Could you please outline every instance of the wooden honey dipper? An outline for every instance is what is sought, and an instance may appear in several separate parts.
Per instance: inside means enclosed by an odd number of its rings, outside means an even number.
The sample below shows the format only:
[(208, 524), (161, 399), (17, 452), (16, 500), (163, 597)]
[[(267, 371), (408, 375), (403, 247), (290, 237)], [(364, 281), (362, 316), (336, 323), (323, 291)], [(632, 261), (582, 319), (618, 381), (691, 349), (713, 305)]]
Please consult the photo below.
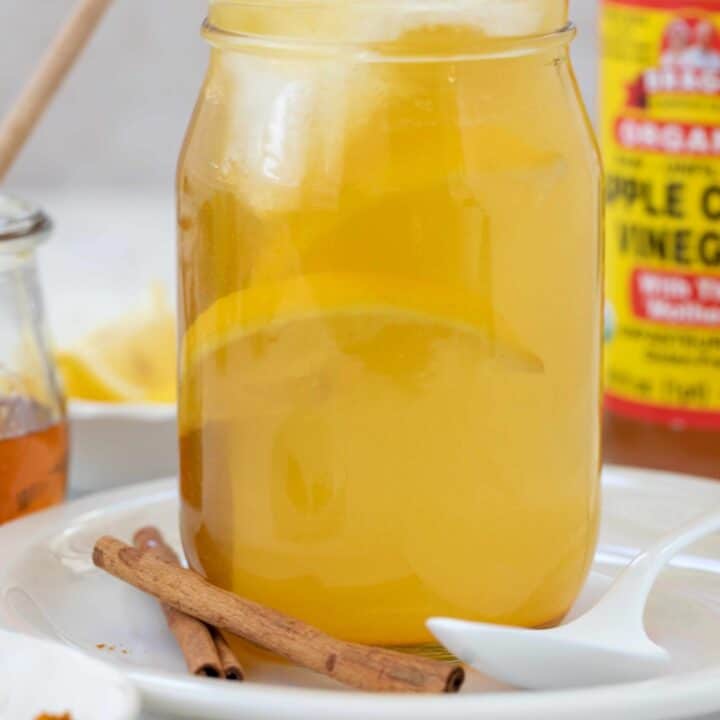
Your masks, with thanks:
[(57, 34), (41, 59), (36, 69), (10, 110), (0, 124), (0, 182), (3, 180), (31, 133), (66, 76), (90, 38), (112, 0), (79, 0), (69, 17)]

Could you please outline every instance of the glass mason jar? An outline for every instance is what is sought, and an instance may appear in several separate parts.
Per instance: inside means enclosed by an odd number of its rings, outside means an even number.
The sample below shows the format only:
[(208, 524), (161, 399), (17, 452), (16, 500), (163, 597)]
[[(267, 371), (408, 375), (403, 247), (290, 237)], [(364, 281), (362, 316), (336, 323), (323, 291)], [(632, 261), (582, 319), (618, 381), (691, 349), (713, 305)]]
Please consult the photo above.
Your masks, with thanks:
[(563, 0), (312, 0), (216, 0), (211, 4), (205, 34), (212, 47), (210, 65), (180, 159), (178, 185), (181, 340), (180, 434), (183, 538), (191, 565), (215, 583), (312, 623), (344, 639), (380, 644), (413, 645), (431, 641), (424, 620), (443, 615), (529, 626), (553, 624), (569, 609), (584, 581), (595, 547), (599, 504), (599, 397), (602, 275), (600, 159), (568, 58), (573, 31)]
[(66, 490), (68, 442), (64, 403), (50, 349), (44, 319), (43, 299), (36, 268), (35, 251), (39, 243), (47, 237), (51, 229), (50, 220), (34, 206), (0, 194), (0, 523), (61, 502)]

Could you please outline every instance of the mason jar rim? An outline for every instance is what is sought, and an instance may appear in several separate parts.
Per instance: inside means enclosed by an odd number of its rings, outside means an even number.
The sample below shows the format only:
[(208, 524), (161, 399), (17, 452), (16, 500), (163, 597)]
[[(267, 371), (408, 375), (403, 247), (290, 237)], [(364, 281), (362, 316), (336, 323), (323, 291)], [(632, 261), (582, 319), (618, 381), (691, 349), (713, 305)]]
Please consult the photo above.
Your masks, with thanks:
[[(212, 46), (229, 50), (305, 52), (322, 55), (343, 55), (353, 60), (419, 62), (424, 60), (465, 59), (535, 54), (549, 48), (569, 43), (575, 35), (575, 26), (568, 20), (569, 0), (209, 0), (209, 11), (203, 27), (203, 34)], [(414, 31), (427, 27), (431, 32), (418, 37), (421, 43), (416, 43)], [(440, 28), (449, 28), (455, 32), (433, 32)]]
[[(340, 49), (354, 50), (362, 60), (377, 60), (383, 62), (459, 61), (473, 59), (507, 57), (532, 54), (557, 46), (569, 45), (577, 33), (576, 25), (571, 21), (552, 31), (526, 35), (486, 37), (483, 48), (471, 47), (461, 47), (451, 50), (435, 50), (424, 52), (398, 52), (393, 40), (371, 41), (360, 39), (329, 40), (297, 36), (246, 32), (225, 29), (215, 24), (207, 17), (202, 24), (202, 34), (209, 44), (215, 47), (233, 49), (271, 49), (283, 51), (295, 51), (310, 50), (318, 54), (334, 54)], [(268, 0), (242, 0), (238, 5), (265, 6)], [(372, 2), (375, 0), (353, 0), (359, 2)], [(389, 0), (382, 0), (384, 5)]]
[(16, 251), (21, 247), (35, 246), (44, 240), (52, 229), (52, 223), (49, 217), (35, 204), (12, 195), (0, 193), (0, 252), (5, 250)]

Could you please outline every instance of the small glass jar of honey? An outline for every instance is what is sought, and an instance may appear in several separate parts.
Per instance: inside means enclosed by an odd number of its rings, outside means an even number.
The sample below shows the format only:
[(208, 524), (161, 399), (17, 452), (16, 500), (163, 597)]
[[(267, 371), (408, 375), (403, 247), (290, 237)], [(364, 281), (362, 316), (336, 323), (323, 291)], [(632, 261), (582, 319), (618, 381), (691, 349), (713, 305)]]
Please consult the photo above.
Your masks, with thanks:
[(53, 361), (44, 320), (43, 298), (36, 267), (35, 250), (50, 233), (51, 223), (48, 217), (33, 205), (0, 194), (0, 524), (61, 502), (65, 494), (67, 473), (68, 439), (64, 400)]

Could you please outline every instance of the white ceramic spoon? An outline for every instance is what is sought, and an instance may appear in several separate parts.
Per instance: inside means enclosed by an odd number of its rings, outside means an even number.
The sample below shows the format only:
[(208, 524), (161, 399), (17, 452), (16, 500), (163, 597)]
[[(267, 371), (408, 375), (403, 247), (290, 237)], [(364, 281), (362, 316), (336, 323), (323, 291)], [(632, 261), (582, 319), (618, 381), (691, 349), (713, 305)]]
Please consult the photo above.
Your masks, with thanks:
[(27, 636), (0, 631), (0, 720), (30, 720), (44, 713), (59, 715), (69, 712), (74, 720), (135, 720), (139, 713), (138, 694), (128, 679), (117, 670), (78, 651), (59, 644)]
[(720, 530), (720, 510), (716, 510), (667, 535), (634, 559), (595, 606), (575, 621), (552, 629), (536, 630), (443, 618), (431, 618), (426, 625), (440, 642), (459, 658), (487, 675), (517, 687), (536, 689), (562, 688), (644, 680), (662, 673), (669, 665), (670, 657), (667, 651), (652, 642), (645, 632), (643, 616), (648, 594), (660, 571), (675, 554), (693, 542), (712, 532)]

